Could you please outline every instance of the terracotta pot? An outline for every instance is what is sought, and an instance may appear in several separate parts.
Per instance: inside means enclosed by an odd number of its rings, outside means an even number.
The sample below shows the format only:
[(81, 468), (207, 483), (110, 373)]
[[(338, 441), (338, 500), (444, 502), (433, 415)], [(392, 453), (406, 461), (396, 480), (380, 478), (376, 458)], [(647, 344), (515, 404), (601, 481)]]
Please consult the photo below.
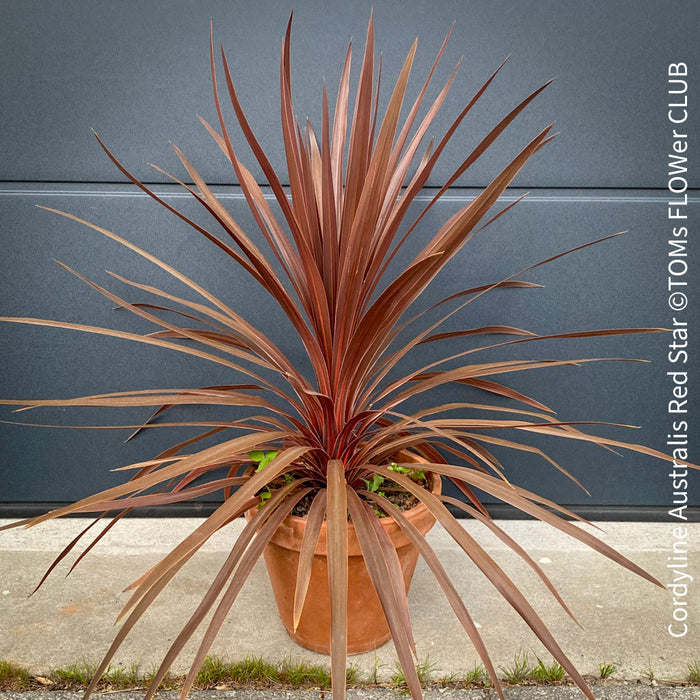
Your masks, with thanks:
[[(325, 654), (330, 654), (330, 602), (327, 567), (326, 522), (323, 523), (312, 565), (312, 572), (305, 604), (297, 630), (293, 631), (293, 609), (298, 561), (306, 523), (304, 517), (288, 516), (263, 552), (280, 616), (289, 635), (300, 645), (313, 651)], [(370, 579), (353, 524), (348, 522), (348, 620), (347, 645), (349, 654), (357, 654), (377, 648), (389, 640), (391, 634), (379, 600)], [(418, 558), (418, 552), (391, 517), (379, 520), (392, 541), (401, 563), (406, 593), (408, 591)], [(435, 523), (435, 518), (422, 503), (403, 513), (422, 534), (426, 534)], [(432, 492), (440, 494), (441, 482), (439, 476), (430, 474)]]

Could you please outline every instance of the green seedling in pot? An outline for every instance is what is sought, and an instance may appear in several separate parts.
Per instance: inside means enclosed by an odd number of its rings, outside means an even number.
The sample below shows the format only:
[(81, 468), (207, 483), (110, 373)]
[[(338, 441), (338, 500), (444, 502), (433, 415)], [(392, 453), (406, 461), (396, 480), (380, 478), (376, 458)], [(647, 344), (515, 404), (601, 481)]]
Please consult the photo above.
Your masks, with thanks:
[(252, 451), (247, 454), (253, 462), (258, 464), (254, 472), (259, 472), (273, 460), (277, 457), (278, 453), (277, 451)]
[(374, 474), (372, 480), (364, 479), (363, 477), (362, 481), (366, 484), (367, 490), (373, 493), (377, 493), (382, 496), (385, 495), (379, 490), (384, 483), (385, 479), (382, 475)]
[(391, 463), (387, 468), (391, 471), (408, 476), (412, 480), (418, 482), (425, 481), (426, 477), (425, 470), (416, 468), (406, 467), (402, 467), (395, 463)]
[[(247, 454), (253, 462), (257, 464), (255, 471), (256, 473), (260, 471), (272, 461), (278, 455), (278, 451), (252, 451)], [(272, 493), (268, 485), (258, 495), (260, 499), (260, 503), (258, 504), (258, 508), (262, 508), (271, 497)], [(289, 477), (289, 475), (285, 473), (284, 477)], [(285, 481), (289, 483), (286, 478)]]

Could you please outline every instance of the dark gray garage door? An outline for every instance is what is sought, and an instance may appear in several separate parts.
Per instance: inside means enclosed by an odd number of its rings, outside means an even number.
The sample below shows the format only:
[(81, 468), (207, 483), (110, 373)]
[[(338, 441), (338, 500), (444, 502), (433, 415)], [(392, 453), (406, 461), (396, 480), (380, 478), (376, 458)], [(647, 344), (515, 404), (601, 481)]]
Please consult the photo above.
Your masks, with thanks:
[[(505, 55), (512, 57), (433, 175), (425, 201), (496, 121), (547, 78), (558, 78), (483, 160), (467, 173), (422, 223), (425, 237), (489, 180), (499, 166), (543, 126), (555, 120), (560, 135), (518, 176), (511, 198), (529, 190), (531, 196), (468, 245), (447, 271), (439, 291), (443, 294), (500, 279), (532, 263), (588, 241), (623, 230), (631, 233), (562, 259), (526, 276), (545, 288), (496, 293), (471, 308), (452, 328), (505, 323), (544, 333), (613, 327), (672, 326), (690, 331), (674, 339), (664, 334), (532, 345), (497, 357), (649, 358), (650, 363), (596, 363), (513, 377), (510, 384), (555, 409), (562, 420), (615, 422), (642, 427), (639, 431), (601, 426), (600, 433), (670, 451), (669, 442), (688, 443), (690, 461), (698, 462), (698, 419), (698, 260), (693, 243), (700, 229), (699, 197), (700, 67), (698, 3), (545, 1), (362, 2), (295, 1), (292, 53), (296, 110), (320, 127), (321, 80), (334, 92), (350, 36), (359, 54), (371, 5), (387, 84), (395, 77), (415, 35), (421, 37), (414, 73), (421, 81), (453, 20), (457, 23), (437, 77), (444, 81), (461, 55), (465, 60), (433, 133), (438, 136)], [(66, 210), (116, 232), (201, 281), (284, 345), (300, 365), (304, 362), (280, 314), (214, 248), (131, 187), (101, 152), (90, 131), (93, 127), (121, 160), (186, 213), (194, 205), (146, 164), (154, 162), (181, 175), (167, 141), (174, 141), (218, 190), (238, 221), (252, 233), (255, 228), (231, 171), (195, 116), (215, 120), (208, 68), (209, 17), (228, 53), (244, 106), (275, 166), (284, 172), (278, 101), (279, 47), (288, 17), (286, 4), (275, 1), (131, 2), (6, 0), (0, 4), (0, 180), (0, 234), (2, 238), (2, 315), (52, 318), (143, 332), (143, 327), (58, 267), (55, 258), (102, 284), (110, 281), (106, 269), (154, 284), (170, 284), (147, 263), (86, 228), (38, 209), (35, 204)], [(228, 374), (164, 351), (68, 331), (4, 324), (0, 333), (3, 398), (47, 398), (152, 387), (185, 387), (232, 383)], [(15, 514), (78, 498), (120, 480), (110, 469), (151, 456), (182, 436), (156, 429), (125, 444), (128, 431), (74, 430), (1, 424), (0, 499), (4, 514)], [(500, 452), (510, 480), (595, 517), (663, 517), (700, 483), (669, 478), (670, 466), (653, 458), (544, 439), (536, 443), (585, 483), (589, 497), (536, 455)], [(143, 421), (144, 412), (37, 411), (15, 415), (5, 407), (4, 420), (82, 426)], [(671, 219), (668, 202), (686, 197), (678, 211), (688, 219)], [(677, 178), (668, 185), (676, 129)], [(240, 150), (256, 177), (265, 182), (248, 151)], [(674, 226), (688, 230), (672, 244)], [(674, 388), (681, 403), (669, 414)], [(464, 396), (450, 389), (445, 401)]]

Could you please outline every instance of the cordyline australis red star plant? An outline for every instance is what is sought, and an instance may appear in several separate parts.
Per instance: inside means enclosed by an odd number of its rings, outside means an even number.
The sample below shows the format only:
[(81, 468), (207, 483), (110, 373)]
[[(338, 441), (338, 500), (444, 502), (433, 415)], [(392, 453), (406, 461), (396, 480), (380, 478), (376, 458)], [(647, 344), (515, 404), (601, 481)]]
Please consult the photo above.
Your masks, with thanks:
[[(239, 102), (223, 49), (221, 53), (226, 92), (238, 123), (271, 188), (283, 218), (277, 218), (258, 183), (237, 157), (224, 119), (212, 40), (211, 65), (219, 129), (203, 123), (228, 159), (281, 275), (216, 197), (182, 153), (175, 149), (194, 187), (175, 178), (216, 221), (211, 232), (180, 213), (128, 172), (100, 141), (119, 170), (147, 194), (217, 246), (271, 295), (294, 326), (309, 357), (312, 376), (303, 375), (281, 348), (213, 294), (166, 263), (111, 232), (66, 212), (56, 212), (92, 228), (162, 268), (200, 298), (195, 302), (113, 274), (120, 282), (163, 301), (134, 304), (74, 273), (114, 303), (153, 323), (157, 331), (143, 335), (98, 327), (31, 318), (2, 318), (6, 321), (97, 333), (177, 351), (227, 367), (247, 382), (206, 388), (132, 391), (59, 400), (4, 401), (23, 406), (157, 406), (156, 417), (172, 406), (204, 404), (247, 407), (252, 415), (232, 422), (180, 423), (207, 429), (147, 461), (125, 467), (137, 471), (127, 482), (25, 522), (29, 526), (72, 513), (115, 514), (107, 529), (132, 508), (177, 502), (217, 491), (225, 501), (167, 556), (130, 587), (131, 595), (120, 616), (122, 626), (87, 692), (91, 692), (127, 634), (168, 583), (212, 535), (261, 501), (260, 492), (272, 484), (273, 494), (248, 522), (216, 578), (167, 654), (145, 697), (151, 698), (171, 664), (208, 613), (214, 610), (181, 694), (185, 697), (242, 585), (278, 526), (304, 496), (312, 495), (313, 503), (297, 575), (296, 620), (304, 604), (313, 552), (322, 520), (327, 521), (329, 572), (332, 601), (331, 659), (334, 699), (345, 697), (348, 511), (356, 530), (371, 578), (383, 606), (411, 695), (421, 698), (406, 596), (393, 547), (378, 533), (378, 510), (395, 521), (419, 550), (479, 654), (498, 693), (502, 695), (496, 673), (474, 623), (427, 541), (384, 497), (367, 489), (375, 475), (390, 479), (423, 503), (527, 624), (589, 698), (594, 696), (524, 596), (444, 505), (448, 502), (481, 521), (524, 558), (571, 616), (570, 612), (540, 567), (492, 521), (473, 492), (475, 487), (570, 535), (652, 582), (659, 582), (605, 544), (565, 519), (576, 515), (507, 481), (489, 445), (536, 452), (563, 471), (549, 456), (508, 436), (523, 431), (668, 457), (648, 448), (592, 435), (567, 422), (555, 420), (549, 408), (493, 380), (501, 374), (593, 361), (511, 360), (478, 364), (466, 362), (470, 355), (508, 342), (467, 349), (395, 378), (401, 361), (419, 345), (478, 333), (522, 336), (509, 343), (642, 332), (660, 329), (610, 329), (542, 336), (516, 328), (497, 325), (452, 332), (437, 332), (441, 325), (473, 300), (493, 290), (536, 286), (515, 278), (534, 265), (503, 280), (452, 295), (428, 310), (449, 309), (435, 322), (421, 324), (425, 311), (409, 318), (408, 309), (470, 239), (513, 205), (493, 214), (491, 208), (527, 161), (552, 138), (550, 125), (537, 134), (477, 196), (448, 219), (402, 272), (391, 279), (388, 267), (425, 214), (469, 166), (476, 161), (546, 85), (522, 101), (490, 131), (407, 228), (404, 219), (458, 126), (498, 73), (500, 66), (461, 112), (439, 142), (420, 147), (454, 80), (454, 71), (420, 121), (417, 117), (445, 44), (403, 123), (399, 120), (417, 44), (412, 44), (383, 115), (379, 115), (371, 19), (351, 119), (349, 81), (352, 50), (347, 53), (332, 120), (324, 87), (320, 140), (309, 124), (303, 130), (293, 115), (290, 69), (290, 23), (281, 50), (281, 121), (289, 179), (287, 189), (266, 157)], [(514, 407), (453, 402), (407, 414), (402, 411), (407, 400), (455, 381), (513, 401)], [(388, 466), (406, 448), (425, 459), (425, 468), (455, 484), (471, 504), (435, 494)], [(252, 471), (250, 451), (278, 452), (263, 469)], [(204, 449), (198, 443), (214, 436), (221, 441)], [(264, 369), (280, 379), (274, 383), (258, 373)], [(59, 560), (77, 544), (79, 537), (66, 548)]]

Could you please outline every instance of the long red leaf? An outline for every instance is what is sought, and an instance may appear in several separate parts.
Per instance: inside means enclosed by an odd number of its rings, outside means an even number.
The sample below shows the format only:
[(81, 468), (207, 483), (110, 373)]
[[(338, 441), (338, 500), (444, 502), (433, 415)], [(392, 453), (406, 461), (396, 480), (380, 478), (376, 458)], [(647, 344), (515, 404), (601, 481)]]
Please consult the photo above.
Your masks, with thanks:
[(327, 547), (329, 586), (331, 597), (331, 662), (332, 688), (334, 700), (345, 700), (346, 678), (347, 640), (348, 563), (347, 558), (348, 545), (347, 540), (347, 504), (346, 485), (343, 462), (337, 460), (329, 460), (327, 467)]
[(327, 495), (326, 489), (321, 489), (315, 496), (308, 513), (298, 561), (297, 576), (295, 587), (293, 614), (293, 630), (297, 629), (305, 602), (311, 575), (311, 568), (314, 554), (326, 513)]

